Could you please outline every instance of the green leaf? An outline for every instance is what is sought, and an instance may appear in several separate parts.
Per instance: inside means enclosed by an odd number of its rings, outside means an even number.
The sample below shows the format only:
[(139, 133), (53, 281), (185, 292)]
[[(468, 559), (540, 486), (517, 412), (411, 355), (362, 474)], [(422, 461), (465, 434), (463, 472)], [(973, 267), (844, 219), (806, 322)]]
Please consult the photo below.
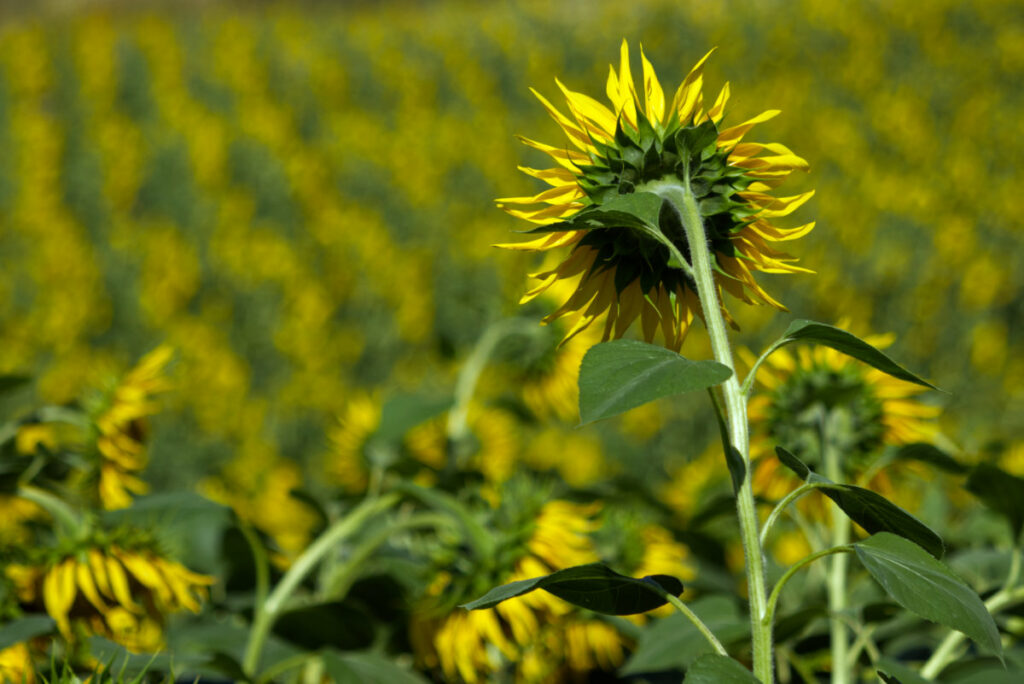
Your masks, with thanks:
[(581, 364), (579, 381), (581, 425), (616, 415), (659, 398), (708, 388), (723, 382), (733, 374), (728, 367), (713, 361), (691, 361), (670, 350), (634, 340), (616, 340), (595, 345), (588, 350)]
[(945, 552), (944, 542), (938, 534), (911, 514), (873, 491), (851, 485), (830, 484), (820, 487), (821, 491), (832, 500), (855, 522), (871, 534), (882, 532), (893, 533), (918, 545), (936, 558), (941, 559)]
[(905, 608), (923, 618), (963, 632), (981, 646), (1001, 655), (1002, 649), (998, 630), (993, 619), (977, 594), (946, 566), (935, 559), (915, 544), (893, 534), (882, 532), (854, 545), (857, 554), (863, 564), (889, 595)]
[(797, 457), (785, 448), (776, 445), (776, 452), (777, 456), (781, 462), (801, 479), (806, 481), (811, 476), (811, 469)]
[(776, 452), (781, 462), (806, 481), (817, 485), (820, 491), (835, 502), (846, 515), (870, 534), (881, 532), (890, 532), (916, 543), (937, 558), (941, 558), (945, 551), (944, 542), (938, 534), (911, 514), (875, 492), (853, 485), (837, 484), (811, 471), (809, 467), (789, 451), (781, 447), (776, 447)]
[(537, 589), (542, 589), (576, 606), (607, 615), (627, 615), (645, 612), (661, 606), (667, 602), (664, 597), (667, 592), (677, 596), (683, 592), (682, 583), (676, 578), (664, 575), (655, 575), (637, 579), (619, 574), (602, 564), (595, 563), (564, 569), (546, 576), (517, 581), (494, 588), (482, 597), (461, 606), (469, 610), (491, 608), (508, 599), (523, 595)]
[(895, 459), (900, 460), (913, 460), (928, 464), (946, 472), (954, 474), (964, 474), (970, 469), (958, 461), (950, 455), (933, 445), (925, 443), (915, 443), (903, 446), (896, 452)]
[(746, 464), (743, 457), (737, 449), (730, 445), (725, 454), (727, 465), (732, 481), (734, 492), (738, 492), (741, 488), (745, 480), (746, 474)]
[[(675, 613), (646, 625), (641, 633), (634, 652), (618, 673), (622, 677), (633, 675), (689, 668), (699, 656), (713, 652), (713, 648), (691, 621), (681, 614)], [(749, 641), (749, 620), (741, 616), (732, 598), (720, 595), (702, 597), (688, 606), (728, 648), (729, 644)]]
[(12, 374), (0, 374), (0, 394), (5, 394), (21, 388), (29, 384), (32, 380), (31, 376)]
[(892, 659), (883, 657), (877, 664), (877, 673), (882, 680), (888, 684), (931, 684), (929, 680), (923, 678), (915, 670)]
[(55, 629), (56, 623), (49, 615), (29, 615), (4, 624), (0, 629), (0, 651), (20, 642), (23, 642), (38, 636), (49, 633)]
[(718, 654), (707, 654), (697, 659), (687, 671), (685, 679), (686, 684), (759, 684), (760, 680), (741, 664), (730, 657)]
[(123, 646), (100, 636), (91, 636), (89, 640), (90, 655), (106, 665), (113, 672), (119, 672), (123, 671), (126, 676), (133, 677), (146, 672), (168, 672), (171, 668), (171, 656), (166, 653), (134, 653), (129, 651)]
[(382, 656), (370, 653), (343, 653), (328, 651), (323, 654), (324, 667), (330, 681), (339, 684), (426, 684), (427, 680), (420, 675), (397, 665), (393, 661)]
[(1021, 530), (1024, 525), (1024, 480), (990, 464), (982, 463), (971, 469), (965, 488), (984, 502), (987, 507), (1008, 519), (1015, 539), (1019, 537)]
[(797, 320), (792, 323), (784, 334), (782, 339), (790, 341), (808, 341), (824, 345), (855, 358), (891, 376), (933, 389), (938, 388), (902, 367), (876, 348), (848, 332), (830, 325), (806, 320)]

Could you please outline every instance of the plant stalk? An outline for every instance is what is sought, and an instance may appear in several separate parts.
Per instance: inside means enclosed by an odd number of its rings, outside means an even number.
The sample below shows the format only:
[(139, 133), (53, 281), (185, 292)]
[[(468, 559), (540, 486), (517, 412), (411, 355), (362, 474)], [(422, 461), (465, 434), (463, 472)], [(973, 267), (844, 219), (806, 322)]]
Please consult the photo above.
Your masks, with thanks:
[[(832, 673), (832, 684), (850, 684), (850, 669), (848, 665), (849, 639), (849, 631), (842, 614), (848, 609), (847, 585), (848, 559), (847, 554), (837, 554), (830, 562), (827, 586), (827, 590), (830, 620), (830, 634)], [(829, 438), (827, 415), (823, 413), (819, 422), (821, 455), (826, 475), (832, 482), (842, 483), (844, 479), (838, 451)], [(833, 506), (832, 515), (832, 545), (838, 547), (848, 544), (850, 537), (850, 524), (844, 513), (837, 506)]]
[(259, 667), (261, 653), (275, 621), (294, 591), (323, 558), (329, 552), (339, 543), (358, 530), (373, 516), (395, 505), (400, 499), (399, 494), (389, 494), (379, 498), (365, 500), (347, 515), (333, 524), (314, 541), (292, 565), (263, 603), (261, 608), (257, 607), (242, 666), (248, 675), (255, 676)]
[[(749, 440), (746, 401), (737, 377), (713, 273), (711, 252), (697, 201), (686, 178), (680, 183), (652, 183), (647, 189), (657, 193), (675, 207), (685, 231), (692, 261), (691, 265), (715, 360), (733, 370), (733, 374), (722, 384), (730, 443), (724, 449), (736, 449), (743, 459), (747, 472), (736, 494), (737, 508), (742, 542), (745, 554), (751, 619), (754, 674), (765, 684), (774, 682), (772, 636), (772, 627), (770, 620), (766, 625), (767, 605), (765, 562), (758, 531), (758, 522), (750, 474)], [(676, 249), (676, 258), (685, 262)]]

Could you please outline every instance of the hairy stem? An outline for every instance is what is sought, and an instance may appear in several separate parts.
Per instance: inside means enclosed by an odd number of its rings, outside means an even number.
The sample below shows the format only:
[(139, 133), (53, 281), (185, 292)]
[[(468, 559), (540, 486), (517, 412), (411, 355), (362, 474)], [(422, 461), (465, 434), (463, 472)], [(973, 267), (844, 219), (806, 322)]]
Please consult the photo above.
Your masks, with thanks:
[[(843, 616), (848, 607), (847, 586), (848, 556), (840, 553), (831, 560), (828, 577), (827, 591), (830, 619), (830, 635), (833, 684), (848, 684), (850, 680), (850, 671), (848, 666), (849, 632)], [(824, 411), (819, 421), (819, 431), (821, 454), (826, 476), (834, 482), (840, 483), (844, 480), (839, 455), (828, 434), (828, 421)], [(850, 523), (838, 506), (833, 506), (832, 515), (832, 546), (845, 546), (850, 540)]]
[(723, 446), (726, 450), (735, 449), (743, 459), (747, 472), (736, 494), (741, 537), (745, 555), (751, 618), (754, 673), (765, 684), (774, 682), (772, 639), (772, 624), (765, 622), (767, 611), (765, 561), (759, 538), (757, 516), (750, 475), (749, 439), (746, 401), (737, 378), (713, 272), (712, 256), (700, 211), (687, 178), (679, 183), (666, 182), (650, 184), (646, 189), (658, 194), (674, 206), (684, 227), (692, 261), (692, 270), (715, 360), (733, 370), (733, 375), (722, 385), (730, 443)]

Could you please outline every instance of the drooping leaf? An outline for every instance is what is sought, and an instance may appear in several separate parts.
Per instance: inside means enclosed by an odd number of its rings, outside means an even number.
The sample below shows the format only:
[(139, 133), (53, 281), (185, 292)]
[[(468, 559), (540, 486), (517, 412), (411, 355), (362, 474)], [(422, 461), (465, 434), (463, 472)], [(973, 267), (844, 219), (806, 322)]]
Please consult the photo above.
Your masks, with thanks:
[(889, 595), (905, 608), (923, 618), (962, 632), (983, 647), (1001, 655), (1001, 643), (995, 622), (977, 594), (947, 567), (915, 544), (891, 533), (882, 532), (854, 545), (858, 558)]
[(713, 361), (691, 361), (671, 350), (633, 340), (617, 340), (594, 345), (586, 354), (581, 365), (579, 381), (581, 425), (619, 414), (658, 398), (705, 389), (722, 383), (733, 374), (728, 367)]
[(981, 500), (989, 508), (1003, 516), (1008, 520), (1015, 538), (1019, 537), (1021, 530), (1024, 525), (1024, 480), (988, 463), (982, 463), (972, 468), (965, 487)]
[(849, 518), (870, 533), (891, 532), (916, 543), (937, 558), (941, 558), (945, 551), (944, 542), (938, 534), (911, 514), (875, 492), (853, 485), (837, 484), (814, 472), (796, 456), (782, 447), (776, 447), (776, 452), (781, 462), (807, 482), (817, 484), (820, 491), (834, 501)]
[(685, 679), (686, 684), (759, 684), (760, 680), (756, 677), (749, 670), (736, 660), (720, 654), (706, 654), (697, 659), (687, 671)]
[(336, 684), (427, 684), (427, 680), (417, 673), (402, 667), (393, 661), (377, 654), (361, 652), (351, 653), (341, 653), (327, 650), (323, 655), (324, 667), (330, 681)]
[(13, 645), (53, 631), (56, 625), (55, 621), (47, 615), (28, 615), (0, 626), (0, 652)]
[(950, 455), (933, 445), (925, 443), (915, 443), (903, 446), (896, 453), (896, 460), (913, 460), (928, 464), (946, 472), (954, 474), (964, 474), (970, 469), (958, 461)]
[[(641, 633), (633, 653), (617, 674), (624, 677), (646, 673), (686, 669), (700, 656), (714, 651), (707, 640), (685, 616), (677, 612), (646, 625)], [(733, 599), (725, 596), (714, 595), (700, 598), (688, 606), (728, 649), (730, 644), (749, 641), (750, 621), (741, 615)]]
[(782, 338), (793, 341), (810, 341), (827, 346), (861, 361), (891, 376), (933, 389), (939, 389), (898, 364), (876, 348), (852, 334), (834, 326), (807, 320), (796, 320), (789, 326)]
[(871, 534), (882, 532), (890, 532), (919, 545), (934, 557), (941, 559), (945, 552), (944, 542), (938, 534), (911, 514), (873, 491), (852, 485), (827, 485), (820, 488), (823, 493), (831, 499), (855, 522)]
[(508, 599), (523, 595), (537, 589), (542, 589), (576, 606), (607, 615), (627, 615), (645, 612), (661, 606), (667, 602), (664, 597), (667, 592), (677, 597), (683, 590), (682, 583), (676, 578), (664, 575), (655, 575), (637, 579), (622, 575), (599, 563), (594, 563), (561, 570), (546, 576), (517, 581), (494, 588), (481, 597), (462, 606), (468, 610), (491, 608)]
[(811, 473), (810, 468), (791, 452), (781, 446), (776, 446), (776, 452), (777, 456), (781, 462), (801, 479), (806, 481), (809, 477)]
[(731, 476), (734, 492), (738, 492), (742, 487), (746, 477), (746, 464), (743, 457), (735, 447), (730, 446), (725, 452), (727, 466)]

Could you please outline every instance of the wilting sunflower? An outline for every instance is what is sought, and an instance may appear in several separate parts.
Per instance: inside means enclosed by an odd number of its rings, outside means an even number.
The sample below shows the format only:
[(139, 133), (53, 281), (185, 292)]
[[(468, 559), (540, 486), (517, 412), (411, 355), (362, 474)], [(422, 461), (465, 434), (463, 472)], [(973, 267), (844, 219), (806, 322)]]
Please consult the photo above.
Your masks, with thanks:
[[(892, 469), (876, 472), (869, 468), (882, 446), (934, 441), (939, 433), (936, 419), (941, 412), (939, 407), (923, 403), (917, 399), (927, 388), (892, 377), (828, 347), (815, 346), (775, 351), (760, 368), (757, 378), (764, 390), (750, 401), (749, 414), (754, 433), (751, 444), (752, 456), (758, 460), (753, 481), (755, 491), (771, 499), (781, 498), (789, 490), (791, 482), (778, 476), (779, 466), (773, 454), (774, 445), (784, 446), (814, 466), (818, 466), (822, 421), (826, 421), (833, 433), (829, 438), (843, 456), (844, 475), (852, 482), (872, 472), (871, 488), (890, 494)], [(893, 337), (877, 335), (863, 338), (875, 347), (886, 347)], [(753, 355), (741, 350), (749, 363)], [(902, 467), (913, 469), (912, 463)]]
[(164, 372), (174, 353), (171, 347), (163, 345), (148, 353), (107, 393), (95, 405), (92, 412), (95, 431), (95, 447), (99, 457), (98, 468), (98, 487), (100, 501), (105, 509), (118, 509), (131, 505), (132, 495), (145, 493), (149, 487), (136, 475), (147, 466), (146, 440), (148, 435), (147, 417), (160, 411), (154, 396), (170, 389), (171, 385)]
[[(638, 91), (630, 70), (628, 45), (622, 42), (619, 71), (611, 67), (606, 90), (612, 109), (555, 81), (567, 99), (568, 117), (534, 91), (575, 149), (521, 138), (525, 144), (548, 154), (558, 165), (548, 169), (519, 168), (552, 187), (534, 196), (498, 199), (498, 206), (510, 214), (537, 224), (542, 236), (523, 243), (500, 245), (509, 249), (544, 251), (568, 246), (570, 255), (556, 267), (533, 275), (540, 281), (521, 300), (527, 302), (561, 281), (573, 281), (574, 291), (545, 321), (567, 316), (575, 317), (566, 340), (603, 318), (602, 339), (620, 338), (639, 317), (644, 338), (652, 342), (659, 328), (668, 348), (679, 349), (695, 315), (702, 316), (695, 283), (685, 269), (670, 265), (670, 249), (641, 228), (625, 208), (624, 196), (651, 192), (664, 185), (688, 182), (704, 216), (708, 242), (713, 254), (716, 286), (747, 303), (761, 303), (784, 308), (755, 281), (751, 271), (771, 273), (809, 272), (791, 263), (795, 260), (768, 245), (806, 235), (815, 224), (786, 229), (775, 226), (770, 220), (790, 214), (810, 198), (814, 191), (777, 199), (769, 193), (795, 170), (807, 170), (807, 163), (781, 144), (741, 142), (752, 127), (780, 113), (771, 109), (737, 126), (720, 128), (731, 89), (727, 82), (710, 108), (704, 110), (702, 69), (709, 54), (699, 61), (668, 101), (650, 62), (641, 52), (643, 71), (642, 93)], [(688, 244), (676, 212), (662, 205), (657, 221), (661, 235), (672, 242), (687, 261), (691, 261)]]
[(214, 582), (212, 577), (196, 573), (150, 549), (127, 549), (111, 545), (104, 548), (96, 546), (38, 564), (9, 564), (4, 572), (16, 588), (17, 598), (24, 609), (41, 608), (55, 620), (59, 632), (67, 639), (74, 639), (78, 630), (111, 638), (133, 650), (158, 650), (162, 641), (162, 626), (169, 613), (187, 610), (198, 612), (208, 586)]

